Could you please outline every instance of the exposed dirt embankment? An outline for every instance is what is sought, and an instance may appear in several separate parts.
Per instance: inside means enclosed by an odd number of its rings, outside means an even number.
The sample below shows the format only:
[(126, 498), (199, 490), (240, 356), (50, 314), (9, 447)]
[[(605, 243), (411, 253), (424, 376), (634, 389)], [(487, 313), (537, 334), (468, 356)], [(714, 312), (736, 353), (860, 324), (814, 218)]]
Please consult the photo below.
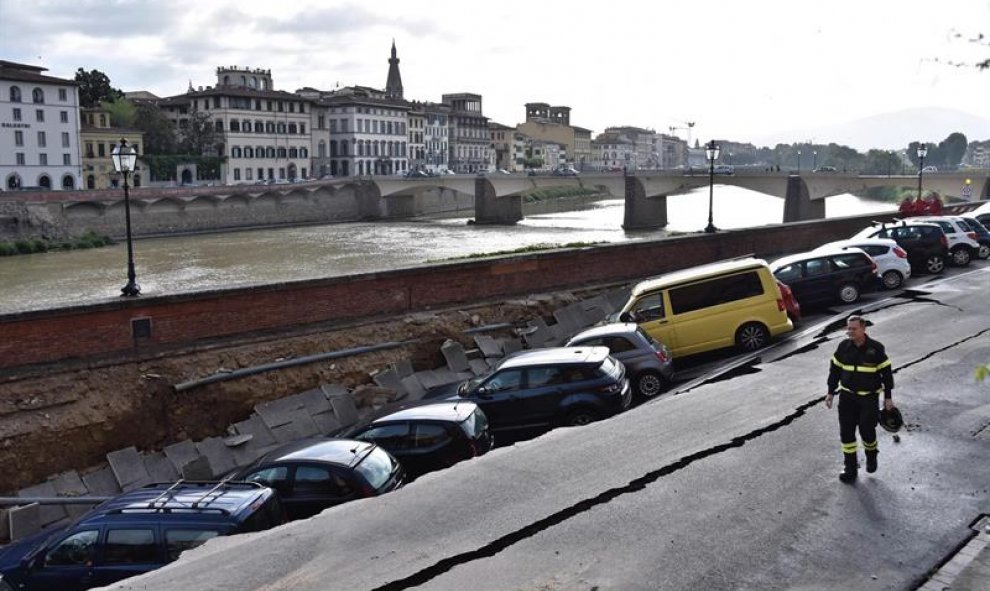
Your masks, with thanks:
[[(519, 326), (538, 316), (550, 317), (552, 310), (575, 300), (573, 294), (565, 293), (387, 319), (297, 331), (235, 342), (212, 343), (196, 350), (162, 352), (93, 363), (34, 368), (0, 374), (0, 490), (9, 492), (41, 481), (54, 474), (73, 469), (81, 471), (102, 464), (108, 452), (134, 445), (141, 450), (154, 450), (179, 441), (223, 434), (229, 424), (246, 419), (256, 404), (298, 393), (325, 383), (337, 383), (349, 388), (372, 383), (368, 373), (385, 368), (391, 362), (410, 358), (416, 371), (444, 365), (439, 346), (448, 338), (461, 342), (467, 349), (475, 346), (466, 329), (507, 322)], [(414, 340), (414, 345), (281, 369), (176, 392), (172, 386), (221, 371), (252, 367), (280, 360), (388, 342)], [(509, 336), (508, 330), (494, 336)]]

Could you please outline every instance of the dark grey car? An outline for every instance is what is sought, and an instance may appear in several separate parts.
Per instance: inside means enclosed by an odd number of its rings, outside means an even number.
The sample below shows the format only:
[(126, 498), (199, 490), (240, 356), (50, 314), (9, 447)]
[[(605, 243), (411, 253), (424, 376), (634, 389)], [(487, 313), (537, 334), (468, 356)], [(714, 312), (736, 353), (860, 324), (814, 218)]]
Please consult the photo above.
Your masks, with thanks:
[(640, 396), (648, 398), (658, 394), (667, 388), (673, 376), (672, 358), (668, 348), (646, 333), (635, 323), (612, 323), (585, 330), (575, 335), (567, 342), (565, 346), (603, 346), (608, 348), (612, 356), (619, 360), (626, 366), (635, 390)]

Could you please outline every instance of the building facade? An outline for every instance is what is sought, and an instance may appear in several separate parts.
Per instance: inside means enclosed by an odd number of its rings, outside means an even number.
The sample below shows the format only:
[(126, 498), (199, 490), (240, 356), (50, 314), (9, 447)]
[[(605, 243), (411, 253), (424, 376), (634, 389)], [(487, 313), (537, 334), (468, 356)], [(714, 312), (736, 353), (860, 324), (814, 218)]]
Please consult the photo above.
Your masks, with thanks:
[(481, 95), (470, 93), (442, 94), (442, 102), (450, 108), (449, 120), (449, 165), (451, 170), (457, 173), (475, 173), (491, 170), (494, 165), (490, 145), (490, 136), (487, 117), (483, 115)]
[[(273, 90), (274, 84), (270, 70), (233, 67), (217, 67), (217, 86), (196, 90), (160, 101), (158, 106), (175, 122), (180, 135), (187, 129), (195, 113), (205, 114), (216, 131), (218, 140), (208, 154), (225, 158), (219, 181), (224, 184), (290, 181), (308, 177), (311, 171), (310, 152), (313, 141), (311, 130), (314, 101), (296, 94)], [(194, 179), (179, 178), (183, 184)]]
[(135, 129), (112, 127), (109, 113), (100, 108), (82, 108), (81, 113), (80, 143), (81, 149), (82, 185), (87, 189), (106, 189), (120, 186), (122, 178), (113, 166), (111, 155), (115, 146), (119, 145), (121, 139), (126, 139), (128, 143), (136, 152), (139, 158), (129, 179), (130, 186), (139, 187), (148, 179), (146, 171), (140, 160), (144, 148), (143, 132)]
[(45, 75), (46, 68), (0, 60), (0, 177), (6, 190), (30, 187), (71, 190), (80, 187), (80, 130), (78, 84), (74, 81)]

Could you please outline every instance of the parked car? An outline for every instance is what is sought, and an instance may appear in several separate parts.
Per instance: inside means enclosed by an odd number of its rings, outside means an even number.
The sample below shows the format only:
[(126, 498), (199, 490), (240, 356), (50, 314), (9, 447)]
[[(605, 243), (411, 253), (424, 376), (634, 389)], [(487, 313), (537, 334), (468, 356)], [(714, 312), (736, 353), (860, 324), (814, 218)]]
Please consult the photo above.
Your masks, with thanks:
[(833, 173), (837, 171), (836, 166), (825, 165), (814, 169), (813, 172), (818, 173)]
[(957, 216), (918, 216), (911, 218), (911, 221), (928, 222), (940, 225), (948, 240), (950, 255), (950, 261), (957, 266), (965, 266), (969, 265), (973, 257), (978, 255), (979, 247), (975, 232), (971, 231), (966, 223)]
[(867, 228), (854, 235), (853, 238), (887, 238), (892, 239), (907, 252), (908, 260), (912, 267), (913, 272), (924, 272), (936, 274), (942, 272), (949, 257), (948, 240), (940, 225), (924, 222), (917, 222), (904, 220), (893, 224), (881, 224)]
[(398, 488), (404, 484), (405, 474), (399, 462), (384, 449), (373, 443), (348, 439), (311, 438), (285, 444), (267, 453), (251, 464), (234, 472), (230, 479), (264, 484), (276, 490), (290, 520), (310, 517), (329, 507), (360, 498), (377, 496)]
[(569, 347), (584, 347), (603, 346), (609, 349), (610, 354), (625, 366), (636, 393), (645, 398), (653, 397), (668, 388), (674, 373), (670, 351), (666, 346), (649, 335), (634, 323), (610, 323), (582, 331), (570, 338), (565, 345)]
[(911, 276), (911, 268), (906, 251), (891, 239), (870, 238), (840, 240), (828, 243), (815, 250), (829, 250), (851, 248), (859, 248), (871, 257), (877, 266), (877, 274), (880, 278), (881, 285), (886, 289), (896, 289), (902, 286), (905, 280)]
[(801, 318), (801, 308), (790, 287), (777, 279), (777, 283), (785, 309), (789, 318), (793, 322), (795, 322)]
[(636, 322), (649, 334), (670, 348), (674, 358), (734, 346), (745, 351), (753, 351), (768, 345), (771, 338), (793, 330), (793, 325), (787, 315), (782, 297), (770, 268), (764, 260), (747, 257), (685, 269), (641, 282), (633, 288), (630, 298), (618, 314), (618, 320)]
[(575, 169), (571, 167), (561, 167), (563, 168), (558, 168), (553, 171), (553, 176), (579, 176), (579, 172)]
[(712, 173), (716, 175), (734, 175), (735, 170), (733, 165), (721, 164), (717, 164), (712, 168)]
[(284, 523), (284, 514), (279, 500), (273, 489), (252, 483), (201, 483), (180, 481), (175, 483), (155, 484), (124, 493), (104, 502), (62, 529), (43, 531), (0, 548), (0, 589), (7, 591), (22, 589), (43, 591), (82, 590), (110, 585), (120, 580), (159, 568), (177, 559), (182, 552), (200, 545), (213, 537), (267, 529)]
[(492, 448), (494, 440), (487, 417), (481, 407), (471, 401), (428, 401), (402, 402), (386, 406), (363, 419), (359, 423), (334, 434), (339, 437), (371, 442), (381, 446), (396, 458), (405, 470), (408, 482), (425, 473), (449, 467), (461, 461), (485, 454)]
[(631, 389), (623, 364), (612, 357), (605, 347), (555, 347), (516, 353), (502, 360), (486, 374), (458, 383), (451, 384), (428, 391), (423, 398), (432, 399), (467, 400), (477, 403), (484, 411), (494, 430), (515, 429), (551, 426), (580, 426), (625, 411), (631, 404)]
[[(976, 257), (983, 260), (990, 258), (990, 230), (977, 217), (970, 214), (963, 214), (959, 216), (968, 225), (969, 229), (975, 233), (979, 247)], [(990, 217), (989, 215), (987, 223), (990, 223)]]
[(772, 262), (770, 266), (776, 278), (789, 286), (802, 307), (808, 307), (831, 304), (836, 301), (847, 304), (858, 301), (862, 293), (874, 291), (878, 285), (877, 266), (863, 250), (856, 248), (838, 248), (829, 250), (818, 250), (785, 256)]

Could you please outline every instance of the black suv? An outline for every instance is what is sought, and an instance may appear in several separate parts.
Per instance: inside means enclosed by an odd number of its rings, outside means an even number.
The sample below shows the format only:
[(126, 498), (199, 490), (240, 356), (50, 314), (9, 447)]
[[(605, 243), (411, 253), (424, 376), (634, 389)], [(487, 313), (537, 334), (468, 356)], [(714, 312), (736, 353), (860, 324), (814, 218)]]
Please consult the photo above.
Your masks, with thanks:
[(937, 274), (943, 272), (950, 255), (948, 240), (942, 228), (937, 224), (921, 222), (911, 222), (906, 220), (893, 224), (882, 224), (878, 226), (866, 229), (856, 234), (854, 238), (865, 237), (894, 239), (906, 252), (913, 271)]
[(777, 279), (789, 287), (802, 307), (812, 307), (816, 305), (826, 305), (838, 301), (846, 304), (856, 302), (862, 293), (874, 291), (880, 283), (876, 274), (877, 267), (872, 258), (859, 248), (837, 248), (833, 250), (819, 250), (787, 256), (772, 262), (770, 267)]
[(466, 399), (476, 403), (483, 409), (495, 430), (563, 425), (578, 426), (622, 412), (630, 406), (632, 395), (624, 366), (612, 357), (606, 347), (557, 347), (520, 352), (504, 359), (487, 374), (459, 383), (450, 384), (427, 392), (426, 398)]
[(428, 472), (447, 468), (463, 460), (487, 453), (493, 445), (493, 439), (485, 412), (476, 404), (469, 401), (430, 401), (402, 402), (387, 406), (371, 414), (355, 425), (339, 432), (334, 436), (376, 443), (394, 456), (405, 470), (408, 481)]
[(155, 484), (124, 493), (104, 502), (73, 523), (57, 531), (46, 530), (0, 549), (0, 591), (27, 589), (34, 591), (77, 591), (110, 585), (120, 580), (159, 568), (177, 559), (183, 551), (197, 546), (216, 536), (263, 530), (284, 523), (283, 510), (274, 490), (254, 483), (199, 483), (179, 481), (173, 484)]

